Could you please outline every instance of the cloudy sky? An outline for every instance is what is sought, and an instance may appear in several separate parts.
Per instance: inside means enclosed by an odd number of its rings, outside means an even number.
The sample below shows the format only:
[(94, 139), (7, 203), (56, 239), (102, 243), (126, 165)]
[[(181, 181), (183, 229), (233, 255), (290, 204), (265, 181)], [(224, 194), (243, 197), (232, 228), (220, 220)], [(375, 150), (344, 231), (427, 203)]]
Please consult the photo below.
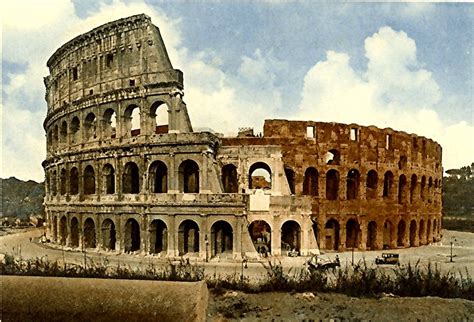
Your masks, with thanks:
[(46, 112), (43, 79), (48, 73), (45, 62), (59, 46), (75, 36), (106, 22), (133, 14), (146, 13), (160, 29), (174, 67), (183, 70), (185, 77), (185, 99), (194, 127), (209, 127), (224, 133), (236, 132), (238, 127), (251, 126), (260, 132), (265, 118), (304, 119), (373, 125), (407, 131), (432, 138), (442, 144), (445, 169), (467, 165), (474, 161), (473, 70), (473, 36), (474, 4), (375, 3), (263, 3), (235, 2), (231, 3), (201, 2), (197, 3), (150, 1), (102, 0), (55, 0), (29, 1), (2, 1), (2, 132), (2, 163), (1, 176), (42, 181), (44, 176), (41, 165), (45, 155), (45, 135), (42, 125)]

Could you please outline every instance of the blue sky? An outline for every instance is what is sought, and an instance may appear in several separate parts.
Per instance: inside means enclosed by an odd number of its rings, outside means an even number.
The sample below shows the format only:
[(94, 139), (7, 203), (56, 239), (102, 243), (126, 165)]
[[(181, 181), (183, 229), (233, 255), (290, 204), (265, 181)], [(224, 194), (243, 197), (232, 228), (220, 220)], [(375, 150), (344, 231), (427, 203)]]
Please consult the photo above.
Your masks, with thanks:
[[(463, 166), (474, 161), (473, 126), (473, 33), (474, 7), (470, 4), (376, 3), (317, 3), (311, 2), (289, 3), (218, 2), (92, 1), (48, 0), (42, 3), (23, 1), (2, 5), (8, 14), (3, 20), (2, 73), (3, 119), (3, 164), (2, 177), (14, 176), (42, 180), (43, 175), (40, 163), (44, 157), (45, 143), (42, 122), (46, 110), (42, 77), (46, 75), (45, 60), (65, 41), (96, 26), (114, 19), (141, 12), (148, 14), (161, 31), (175, 68), (183, 70), (185, 77), (185, 98), (194, 127), (210, 127), (225, 133), (235, 132), (239, 126), (255, 126), (259, 131), (265, 118), (311, 119), (321, 121), (335, 121), (392, 128), (420, 134), (435, 139), (444, 146), (444, 168)], [(30, 8), (28, 15), (24, 14), (26, 6)]]

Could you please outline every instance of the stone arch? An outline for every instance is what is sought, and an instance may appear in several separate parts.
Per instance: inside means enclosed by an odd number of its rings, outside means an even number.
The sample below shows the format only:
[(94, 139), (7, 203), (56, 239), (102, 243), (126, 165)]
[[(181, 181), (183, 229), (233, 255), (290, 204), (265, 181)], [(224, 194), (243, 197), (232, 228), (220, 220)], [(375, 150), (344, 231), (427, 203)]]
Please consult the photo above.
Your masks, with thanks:
[(401, 219), (398, 224), (397, 229), (397, 246), (404, 246), (405, 242), (406, 228), (405, 220)]
[(222, 179), (223, 189), (225, 193), (237, 193), (238, 191), (238, 184), (237, 169), (235, 165), (233, 164), (228, 164), (222, 167)]
[(398, 196), (398, 200), (399, 204), (403, 204), (406, 200), (406, 192), (407, 194), (406, 188), (407, 182), (406, 177), (403, 173), (399, 178)]
[(101, 232), (102, 230), (102, 244), (105, 249), (111, 250), (115, 250), (116, 248), (116, 230), (114, 222), (111, 219), (107, 218), (102, 223)]
[(68, 134), (67, 123), (68, 122), (64, 121), (61, 123), (60, 134), (60, 142), (64, 144), (67, 143), (67, 136)]
[(85, 140), (89, 140), (97, 138), (97, 119), (94, 113), (90, 112), (91, 113), (88, 113), (84, 121), (84, 128)]
[(420, 190), (420, 199), (424, 201), (426, 197), (426, 190), (425, 192), (426, 184), (426, 177), (424, 174), (421, 179)]
[(67, 177), (67, 173), (65, 168), (62, 168), (60, 172), (60, 193), (61, 195), (65, 195), (67, 192), (67, 187), (66, 183)]
[(84, 185), (83, 190), (84, 188), (84, 194), (87, 195), (95, 194), (96, 191), (95, 176), (94, 168), (90, 165), (88, 165), (84, 170)]
[(384, 179), (383, 196), (385, 198), (392, 198), (393, 194), (393, 187), (394, 177), (392, 172), (391, 171), (387, 171), (384, 175)]
[(410, 223), (410, 233), (409, 238), (410, 246), (415, 246), (417, 231), (417, 224), (415, 220), (413, 218)]
[(102, 170), (103, 176), (103, 186), (104, 184), (103, 190), (105, 194), (114, 194), (115, 192), (115, 171), (112, 165), (107, 163), (108, 164), (105, 164)]
[(126, 222), (125, 227), (124, 246), (125, 252), (132, 252), (136, 251), (140, 249), (140, 226), (137, 220), (133, 219), (134, 218), (129, 218)]
[(200, 247), (199, 242), (199, 236), (200, 230), (198, 224), (194, 221), (189, 219), (184, 221), (179, 225), (178, 238), (178, 245), (179, 255), (182, 256), (188, 254), (198, 255)]
[(140, 109), (137, 105), (133, 105), (133, 104), (128, 106), (125, 110), (124, 115), (124, 125), (125, 133), (127, 133), (127, 136), (136, 136), (140, 135), (141, 130), (140, 123)]
[(65, 215), (63, 215), (60, 220), (59, 225), (59, 230), (60, 244), (62, 245), (66, 245), (67, 235), (68, 235), (67, 224), (67, 219)]
[(116, 113), (114, 109), (110, 108), (109, 108), (104, 112), (103, 117), (103, 122), (104, 126), (103, 131), (103, 136), (106, 138), (115, 138), (116, 136)]
[(417, 178), (416, 174), (414, 174), (411, 176), (410, 191), (410, 203), (412, 203), (414, 202), (414, 198), (416, 193), (417, 185)]
[(161, 101), (157, 101), (152, 104), (150, 110), (150, 116), (152, 120), (152, 125), (153, 133), (160, 134), (168, 133), (169, 129), (169, 108), (167, 104)]
[(194, 161), (189, 159), (182, 162), (179, 167), (179, 177), (180, 191), (186, 193), (199, 193), (200, 189), (199, 170), (199, 165)]
[(84, 229), (83, 233), (84, 239), (84, 248), (96, 248), (96, 229), (94, 221), (92, 218), (87, 218), (84, 223)]
[(340, 226), (337, 220), (333, 219), (331, 219), (326, 222), (325, 227), (325, 249), (330, 250), (338, 250), (340, 245)]
[(368, 225), (367, 236), (367, 245), (366, 243), (367, 249), (373, 250), (376, 249), (377, 231), (377, 223), (374, 221), (370, 221)]
[(249, 226), (249, 233), (253, 243), (256, 250), (259, 254), (264, 254), (271, 253), (271, 237), (272, 239), (271, 227), (266, 221), (262, 220), (254, 220)]
[(72, 119), (70, 127), (70, 141), (72, 144), (76, 144), (80, 142), (80, 121), (78, 117), (76, 116)]
[(72, 167), (70, 171), (69, 184), (70, 184), (69, 189), (70, 194), (73, 195), (77, 195), (79, 192), (79, 173), (77, 168), (76, 167)]
[(70, 232), (71, 230), (70, 245), (72, 247), (79, 247), (79, 221), (76, 217), (72, 217), (70, 223)]
[(428, 201), (431, 202), (433, 197), (433, 180), (431, 176), (430, 175), (428, 182)]
[(310, 167), (306, 169), (304, 177), (303, 188), (303, 195), (307, 195), (318, 196), (318, 188), (319, 182), (318, 184), (319, 177), (318, 172), (314, 167)]
[(348, 173), (347, 175), (346, 184), (346, 194), (347, 200), (351, 200), (359, 198), (358, 197), (359, 188), (360, 180), (360, 176), (359, 171), (355, 169), (351, 169)]
[(150, 250), (149, 250), (151, 254), (158, 254), (167, 251), (168, 247), (168, 229), (166, 223), (162, 220), (158, 219), (154, 219), (150, 224), (149, 232), (150, 242)]
[(289, 167), (285, 166), (284, 169), (286, 178), (289, 186), (290, 192), (290, 194), (294, 195), (295, 193), (295, 172)]
[(347, 221), (346, 226), (346, 248), (358, 248), (360, 241), (360, 226), (356, 219), (351, 218)]
[(281, 249), (289, 251), (293, 250), (300, 251), (301, 247), (301, 228), (298, 222), (293, 220), (289, 220), (284, 222), (281, 228)]
[(425, 244), (426, 243), (425, 228), (425, 223), (424, 219), (421, 219), (419, 222), (419, 232), (418, 236), (419, 240), (419, 245)]
[(369, 199), (373, 199), (377, 198), (378, 177), (378, 173), (374, 170), (370, 170), (367, 175), (366, 186), (366, 198)]
[(122, 179), (122, 192), (128, 194), (138, 194), (140, 191), (140, 178), (139, 169), (135, 162), (127, 162), (125, 165), (123, 174)]
[(150, 179), (149, 185), (153, 193), (167, 193), (168, 189), (168, 170), (166, 165), (164, 162), (157, 160), (152, 163), (149, 168), (149, 181)]
[(262, 162), (256, 162), (250, 166), (249, 171), (249, 189), (272, 189), (272, 172), (270, 167), (266, 163)]
[(233, 250), (233, 230), (231, 225), (227, 222), (223, 220), (219, 220), (214, 223), (211, 228), (211, 252), (212, 256), (216, 256), (216, 255), (228, 253), (228, 254), (232, 254)]
[(339, 186), (339, 174), (337, 170), (333, 169), (330, 169), (326, 174), (326, 199), (331, 200), (337, 200), (338, 198)]
[(383, 248), (386, 249), (391, 247), (393, 240), (393, 233), (394, 227), (391, 221), (390, 220), (386, 220), (384, 223), (383, 232)]

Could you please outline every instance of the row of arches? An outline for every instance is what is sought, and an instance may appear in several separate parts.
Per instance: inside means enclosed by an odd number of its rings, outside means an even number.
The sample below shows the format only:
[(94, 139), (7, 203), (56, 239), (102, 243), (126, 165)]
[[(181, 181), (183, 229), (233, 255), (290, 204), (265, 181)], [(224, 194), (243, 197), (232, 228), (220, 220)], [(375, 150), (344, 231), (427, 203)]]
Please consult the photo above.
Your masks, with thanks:
[(146, 124), (150, 129), (150, 134), (160, 134), (168, 132), (168, 119), (169, 109), (167, 104), (162, 101), (156, 101), (146, 111), (142, 110), (138, 105), (132, 104), (126, 107), (121, 115), (117, 115), (115, 108), (107, 108), (101, 115), (97, 115), (93, 112), (87, 113), (85, 117), (81, 120), (79, 116), (74, 116), (69, 120), (59, 120), (52, 124), (47, 134), (47, 141), (49, 150), (59, 146), (82, 143), (99, 139), (108, 139), (120, 136), (127, 137), (140, 135), (142, 132), (141, 127)]

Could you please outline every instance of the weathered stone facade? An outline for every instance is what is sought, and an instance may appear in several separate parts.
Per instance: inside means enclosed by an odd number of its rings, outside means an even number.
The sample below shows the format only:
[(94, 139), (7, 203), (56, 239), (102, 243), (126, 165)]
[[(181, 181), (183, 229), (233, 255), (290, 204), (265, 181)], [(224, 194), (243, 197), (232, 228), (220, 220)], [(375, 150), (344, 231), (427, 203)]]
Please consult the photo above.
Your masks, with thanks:
[(170, 257), (181, 256), (238, 258), (268, 251), (274, 255), (286, 254), (286, 250), (295, 249), (304, 255), (316, 250), (375, 249), (416, 246), (439, 240), (441, 224), (441, 146), (429, 139), (389, 129), (307, 121), (265, 120), (263, 136), (256, 136), (246, 128), (235, 138), (207, 132), (194, 132), (183, 99), (183, 73), (172, 67), (159, 31), (146, 15), (137, 15), (106, 24), (73, 39), (58, 49), (48, 61), (50, 75), (45, 78), (48, 112), (44, 125), (47, 137), (47, 157), (43, 164), (46, 175), (46, 208), (49, 238), (54, 242), (76, 248), (91, 248), (122, 252), (158, 253)]

